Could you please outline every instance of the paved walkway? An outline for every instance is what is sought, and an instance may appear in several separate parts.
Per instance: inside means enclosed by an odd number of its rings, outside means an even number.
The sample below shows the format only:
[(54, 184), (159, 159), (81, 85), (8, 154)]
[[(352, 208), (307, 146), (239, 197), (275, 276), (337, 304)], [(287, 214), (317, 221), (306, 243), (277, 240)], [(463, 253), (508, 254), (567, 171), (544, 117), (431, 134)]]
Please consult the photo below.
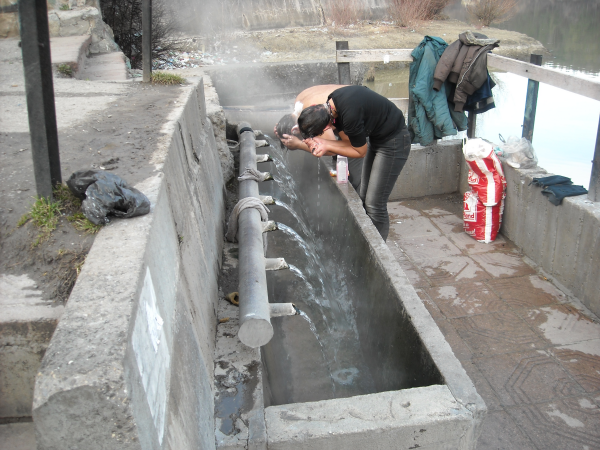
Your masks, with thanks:
[(487, 405), (489, 411), (476, 449), (575, 449), (590, 450), (600, 448), (600, 325), (597, 318), (576, 299), (562, 291), (536, 270), (510, 241), (500, 235), (492, 245), (478, 243), (462, 231), (462, 198), (442, 197), (388, 203), (391, 223), (388, 245), (411, 281)]

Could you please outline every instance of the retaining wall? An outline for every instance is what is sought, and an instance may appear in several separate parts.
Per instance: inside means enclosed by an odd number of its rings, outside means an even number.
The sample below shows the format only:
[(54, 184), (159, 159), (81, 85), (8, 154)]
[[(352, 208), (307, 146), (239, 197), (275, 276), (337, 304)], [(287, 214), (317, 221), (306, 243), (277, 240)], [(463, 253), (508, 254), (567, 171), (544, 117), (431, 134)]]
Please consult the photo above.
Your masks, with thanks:
[(214, 448), (213, 356), (216, 328), (217, 281), (223, 241), (224, 201), (223, 179), (212, 124), (205, 114), (203, 80), (196, 80), (187, 90), (171, 121), (165, 125), (166, 143), (152, 156), (159, 169), (157, 174), (136, 186), (153, 202), (150, 214), (132, 219), (115, 220), (101, 231), (95, 241), (45, 355), (35, 386), (33, 415), (39, 449), (155, 449)]
[[(541, 188), (529, 184), (533, 178), (551, 175), (541, 168), (522, 170), (503, 164), (507, 185), (507, 195), (501, 233), (513, 241), (530, 259), (562, 285), (596, 314), (600, 315), (600, 203), (592, 203), (586, 195), (565, 198), (560, 206), (553, 206), (541, 192)], [(413, 145), (409, 158), (390, 197), (390, 201), (457, 192), (464, 193), (468, 188), (467, 177), (468, 169), (462, 153), (461, 140), (449, 140), (427, 147)]]
[(600, 203), (594, 203), (589, 200), (587, 195), (565, 198), (559, 206), (552, 205), (541, 192), (541, 188), (529, 184), (534, 177), (542, 177), (550, 175), (544, 169), (521, 170), (513, 168), (505, 164), (504, 169), (508, 185), (503, 223), (501, 232), (522, 249), (524, 254), (530, 258), (545, 271), (568, 289), (594, 313), (600, 316)]

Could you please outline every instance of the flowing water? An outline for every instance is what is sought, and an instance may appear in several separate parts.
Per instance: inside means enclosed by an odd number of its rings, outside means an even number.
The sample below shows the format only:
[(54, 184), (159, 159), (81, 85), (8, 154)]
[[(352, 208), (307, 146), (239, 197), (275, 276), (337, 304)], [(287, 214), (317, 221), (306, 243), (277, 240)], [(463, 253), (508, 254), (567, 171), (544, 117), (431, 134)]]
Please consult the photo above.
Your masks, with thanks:
[[(328, 173), (318, 158), (305, 158), (302, 154), (281, 151), (278, 147), (272, 146), (267, 149), (273, 160), (270, 170), (276, 180), (271, 186), (263, 185), (281, 208), (271, 208), (270, 219), (277, 221), (279, 230), (268, 234), (268, 257), (285, 257), (291, 270), (268, 273), (270, 302), (294, 302), (309, 325), (303, 328), (294, 317), (273, 321), (276, 334), (268, 351), (280, 358), (284, 355), (294, 364), (300, 359), (304, 368), (316, 366), (308, 379), (299, 376), (297, 369), (280, 376), (297, 376), (298, 380), (285, 392), (277, 391), (272, 394), (274, 403), (281, 403), (341, 397), (374, 392), (375, 388), (369, 369), (363, 361), (354, 309), (348, 291), (345, 275), (337, 263), (323, 256), (331, 252), (320, 235), (325, 224), (328, 229), (332, 224), (321, 223), (324, 219), (320, 213), (321, 205), (331, 201), (323, 187), (323, 179)], [(296, 164), (310, 164), (308, 180), (294, 180), (288, 168)]]

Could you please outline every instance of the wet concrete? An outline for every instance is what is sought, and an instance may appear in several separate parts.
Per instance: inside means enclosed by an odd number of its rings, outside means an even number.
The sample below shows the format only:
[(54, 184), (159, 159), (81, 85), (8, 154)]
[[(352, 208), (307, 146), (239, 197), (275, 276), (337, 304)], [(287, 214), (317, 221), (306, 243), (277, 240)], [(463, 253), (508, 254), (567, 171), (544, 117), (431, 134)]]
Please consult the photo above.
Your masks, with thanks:
[(400, 265), (411, 280), (421, 298), (486, 403), (489, 411), (476, 449), (591, 449), (600, 447), (600, 321), (576, 297), (532, 263), (512, 242), (501, 235), (491, 244), (479, 244), (462, 231), (461, 196), (439, 196), (388, 203), (392, 227), (387, 244)]

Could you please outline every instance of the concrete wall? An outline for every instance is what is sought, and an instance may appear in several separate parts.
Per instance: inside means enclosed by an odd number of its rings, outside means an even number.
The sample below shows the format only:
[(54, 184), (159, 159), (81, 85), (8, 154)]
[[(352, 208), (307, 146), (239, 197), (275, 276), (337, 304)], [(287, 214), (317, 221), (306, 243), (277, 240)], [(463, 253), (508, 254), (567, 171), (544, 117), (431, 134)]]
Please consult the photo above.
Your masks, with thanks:
[[(349, 3), (331, 0), (212, 0), (201, 2), (193, 2), (189, 0), (175, 0), (176, 9), (180, 11), (186, 11), (185, 18), (180, 20), (184, 30), (194, 33), (204, 33), (226, 29), (270, 29), (291, 26), (320, 26), (335, 20), (335, 10)], [(363, 19), (384, 17), (387, 11), (388, 0), (359, 0), (353, 3)]]
[(589, 201), (587, 195), (565, 198), (560, 206), (553, 206), (541, 192), (541, 188), (528, 185), (534, 177), (542, 177), (550, 175), (542, 169), (523, 170), (515, 169), (505, 164), (504, 169), (508, 185), (504, 216), (501, 232), (522, 249), (524, 253), (550, 275), (562, 284), (596, 314), (600, 316), (600, 204)]
[(461, 169), (465, 163), (462, 153), (461, 141), (457, 140), (440, 141), (436, 144), (426, 147), (413, 144), (407, 161), (390, 196), (389, 201), (397, 201), (401, 199), (414, 198), (425, 196), (452, 193), (457, 192), (461, 175)]
[[(541, 188), (528, 185), (534, 177), (550, 176), (544, 169), (519, 170), (503, 164), (507, 182), (507, 195), (501, 233), (513, 241), (526, 255), (571, 292), (596, 314), (600, 315), (600, 239), (600, 204), (589, 202), (587, 195), (567, 198), (558, 207), (551, 204), (541, 192)], [(390, 201), (456, 192), (464, 193), (468, 188), (467, 180), (468, 168), (462, 153), (461, 140), (440, 141), (429, 147), (413, 146), (408, 160), (390, 197)]]
[(157, 174), (136, 186), (152, 201), (152, 213), (137, 218), (114, 221), (100, 232), (94, 243), (44, 358), (35, 386), (33, 413), (39, 449), (155, 449), (214, 448), (213, 357), (216, 327), (217, 277), (222, 253), (224, 208), (223, 179), (212, 125), (206, 114), (202, 79), (187, 89), (180, 108), (163, 130), (169, 138), (164, 146), (156, 151), (152, 161), (160, 168)]
[(0, 419), (31, 417), (34, 380), (53, 332), (64, 309), (62, 305), (57, 305), (50, 301), (42, 299), (42, 292), (38, 289), (35, 281), (26, 275), (19, 276), (4, 274), (0, 276), (0, 351)]

